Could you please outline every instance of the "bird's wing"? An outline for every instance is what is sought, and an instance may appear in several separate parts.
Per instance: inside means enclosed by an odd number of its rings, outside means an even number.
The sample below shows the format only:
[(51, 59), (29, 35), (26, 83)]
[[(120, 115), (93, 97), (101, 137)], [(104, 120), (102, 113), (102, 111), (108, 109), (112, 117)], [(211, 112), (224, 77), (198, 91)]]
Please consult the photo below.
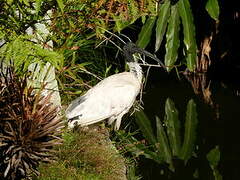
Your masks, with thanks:
[(139, 87), (135, 86), (130, 79), (131, 76), (124, 77), (123, 75), (117, 74), (118, 76), (115, 75), (105, 79), (99, 83), (94, 87), (87, 92), (84, 96), (77, 99), (72, 102), (67, 111), (67, 118), (71, 119), (78, 116), (80, 124), (91, 124), (102, 120), (110, 117), (115, 116), (122, 112), (124, 110), (131, 107), (139, 91)]
[(83, 96), (79, 97), (72, 101), (70, 105), (68, 107), (65, 112), (66, 113), (66, 117), (69, 119), (73, 118), (71, 114), (75, 108), (79, 106), (81, 104), (86, 100), (86, 96)]

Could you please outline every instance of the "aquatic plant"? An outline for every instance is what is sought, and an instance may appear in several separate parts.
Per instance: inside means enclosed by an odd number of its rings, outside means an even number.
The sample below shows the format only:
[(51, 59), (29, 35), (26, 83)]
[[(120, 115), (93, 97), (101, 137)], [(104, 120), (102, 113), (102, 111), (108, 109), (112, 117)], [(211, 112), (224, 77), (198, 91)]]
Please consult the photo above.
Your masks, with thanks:
[(118, 135), (122, 141), (122, 145), (121, 146), (125, 151), (130, 152), (135, 156), (133, 157), (143, 156), (146, 158), (151, 159), (160, 164), (167, 163), (171, 171), (175, 171), (175, 168), (173, 164), (173, 159), (177, 158), (183, 160), (186, 164), (192, 156), (194, 152), (196, 136), (197, 118), (196, 103), (192, 100), (189, 101), (187, 107), (185, 125), (185, 129), (183, 139), (180, 130), (180, 122), (178, 112), (172, 100), (168, 98), (165, 105), (165, 116), (164, 121), (161, 121), (159, 117), (156, 116), (155, 120), (156, 122), (156, 136), (153, 130), (150, 119), (147, 117), (143, 111), (136, 112), (136, 122), (139, 127), (142, 134), (145, 138), (144, 140), (140, 141), (132, 134), (127, 133), (120, 131)]
[(209, 162), (209, 164), (213, 172), (213, 177), (214, 175), (215, 180), (222, 180), (223, 178), (218, 169), (219, 164), (220, 160), (221, 152), (220, 154), (219, 146), (214, 147), (216, 148), (211, 149), (207, 155), (206, 154), (207, 159)]

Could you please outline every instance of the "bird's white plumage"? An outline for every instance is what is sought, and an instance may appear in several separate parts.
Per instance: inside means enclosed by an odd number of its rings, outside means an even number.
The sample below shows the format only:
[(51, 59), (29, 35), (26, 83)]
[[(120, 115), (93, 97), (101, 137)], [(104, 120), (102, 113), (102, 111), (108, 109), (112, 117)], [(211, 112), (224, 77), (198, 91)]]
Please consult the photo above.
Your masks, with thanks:
[(116, 119), (117, 121), (115, 125), (115, 129), (118, 129), (120, 125), (122, 116), (129, 111), (135, 100), (140, 90), (141, 86), (141, 82), (136, 76), (133, 72), (125, 72), (117, 74), (108, 77), (100, 82), (95, 86), (89, 90), (86, 94), (77, 99), (72, 102), (66, 111), (66, 117), (69, 119), (78, 118), (69, 122), (69, 126), (70, 128), (74, 127), (75, 123), (79, 125), (83, 126), (95, 123), (101, 121), (105, 119), (109, 119), (109, 123), (113, 123)]
[(127, 63), (129, 67), (130, 72), (125, 72), (116, 74), (108, 77), (100, 82), (95, 86), (89, 90), (86, 94), (78, 98), (72, 102), (66, 111), (66, 116), (69, 120), (68, 124), (69, 128), (73, 128), (76, 124), (82, 126), (88, 125), (107, 119), (110, 124), (116, 121), (115, 125), (115, 129), (119, 129), (123, 115), (127, 113), (132, 106), (136, 98), (139, 93), (141, 88), (142, 74), (142, 70), (140, 66), (137, 62), (133, 54), (138, 53), (144, 54), (150, 57), (158, 62), (162, 64), (160, 60), (148, 52), (138, 47), (132, 43), (127, 43), (123, 48), (123, 53), (125, 57)]

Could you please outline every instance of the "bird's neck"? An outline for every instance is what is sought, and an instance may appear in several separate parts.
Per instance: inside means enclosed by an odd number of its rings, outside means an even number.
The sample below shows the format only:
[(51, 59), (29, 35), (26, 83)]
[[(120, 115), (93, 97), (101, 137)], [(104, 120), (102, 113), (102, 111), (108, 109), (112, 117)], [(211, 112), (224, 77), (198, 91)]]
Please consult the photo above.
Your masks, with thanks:
[(126, 63), (128, 64), (131, 74), (132, 73), (136, 76), (140, 83), (142, 82), (142, 69), (138, 63), (136, 62), (130, 62)]

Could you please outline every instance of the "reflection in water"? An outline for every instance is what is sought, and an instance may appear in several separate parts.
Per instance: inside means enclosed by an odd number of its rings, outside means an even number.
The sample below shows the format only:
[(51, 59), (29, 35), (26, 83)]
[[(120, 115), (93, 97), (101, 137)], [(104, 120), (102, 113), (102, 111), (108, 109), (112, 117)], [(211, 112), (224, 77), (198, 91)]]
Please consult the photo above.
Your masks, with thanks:
[[(239, 163), (235, 163), (239, 160), (240, 148), (237, 140), (239, 129), (239, 118), (240, 97), (235, 95), (236, 90), (232, 90), (231, 85), (217, 81), (207, 81), (205, 78), (205, 84), (201, 81), (197, 80), (201, 86), (198, 86), (202, 92), (201, 96), (195, 94), (194, 90), (188, 80), (183, 75), (181, 81), (174, 76), (156, 73), (152, 78), (150, 74), (151, 83), (148, 83), (143, 96), (144, 106), (144, 115), (141, 111), (136, 121), (144, 136), (134, 135), (135, 139), (130, 143), (138, 145), (135, 149), (135, 154), (140, 160), (139, 172), (143, 179), (151, 180), (158, 179), (176, 179), (180, 180), (193, 179), (203, 179), (205, 180), (212, 179), (216, 180), (226, 176), (228, 180), (236, 179), (239, 175)], [(195, 100), (198, 122), (194, 130), (196, 137), (193, 150), (191, 155), (186, 162), (179, 154), (182, 149), (185, 140), (187, 107), (190, 99)], [(148, 125), (140, 125), (142, 117), (149, 120)], [(165, 122), (167, 115), (173, 119), (178, 116), (178, 119), (170, 122)], [(163, 136), (160, 144), (159, 142), (161, 138), (158, 138), (158, 143), (154, 142), (159, 136)], [(169, 106), (169, 113), (166, 112), (167, 106)], [(164, 132), (165, 134), (159, 132)]]
[(211, 81), (208, 80), (207, 75), (206, 73), (198, 73), (196, 74), (185, 74), (185, 77), (191, 84), (195, 94), (202, 97), (202, 98), (205, 102), (205, 103), (210, 105), (214, 110), (215, 108), (216, 119), (219, 119), (220, 114), (219, 113), (219, 108), (218, 104), (215, 104), (212, 98), (211, 85)]
[[(142, 112), (136, 113), (136, 121), (142, 133), (145, 138), (149, 143), (152, 146), (146, 150), (146, 147), (142, 150), (145, 157), (153, 160), (159, 164), (165, 164), (166, 168), (159, 168), (159, 170), (163, 175), (176, 172), (177, 165), (176, 168), (174, 164), (175, 159), (181, 160), (186, 165), (191, 158), (194, 153), (195, 149), (196, 132), (197, 122), (197, 114), (196, 105), (192, 99), (188, 102), (186, 110), (186, 116), (185, 120), (184, 127), (181, 128), (181, 124), (178, 115), (178, 111), (175, 106), (173, 101), (168, 98), (165, 104), (165, 116), (162, 122), (156, 115), (156, 135), (154, 135), (150, 119)], [(182, 129), (184, 129), (184, 133), (179, 132)], [(198, 175), (192, 174), (192, 177)], [(194, 171), (191, 172), (194, 173)]]

